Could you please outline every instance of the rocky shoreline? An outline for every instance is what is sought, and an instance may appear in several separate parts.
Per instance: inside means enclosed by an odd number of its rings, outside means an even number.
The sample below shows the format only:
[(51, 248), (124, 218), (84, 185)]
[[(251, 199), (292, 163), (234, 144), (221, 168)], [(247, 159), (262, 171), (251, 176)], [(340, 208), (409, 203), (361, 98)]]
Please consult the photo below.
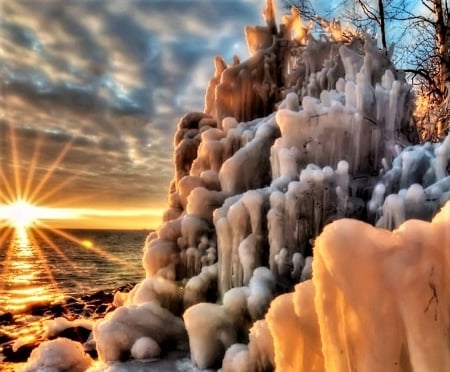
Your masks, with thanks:
[(25, 310), (19, 313), (6, 312), (0, 314), (0, 361), (11, 363), (25, 363), (32, 351), (44, 341), (60, 337), (64, 337), (84, 344), (85, 350), (92, 358), (97, 359), (96, 345), (89, 347), (89, 339), (91, 335), (91, 329), (80, 324), (67, 327), (48, 336), (43, 323), (59, 318), (63, 318), (70, 322), (78, 320), (92, 321), (103, 318), (107, 314), (116, 308), (113, 304), (114, 296), (116, 292), (128, 293), (134, 286), (133, 282), (112, 290), (101, 290), (93, 293), (77, 296), (70, 296), (61, 301), (50, 303), (39, 303), (33, 304)]

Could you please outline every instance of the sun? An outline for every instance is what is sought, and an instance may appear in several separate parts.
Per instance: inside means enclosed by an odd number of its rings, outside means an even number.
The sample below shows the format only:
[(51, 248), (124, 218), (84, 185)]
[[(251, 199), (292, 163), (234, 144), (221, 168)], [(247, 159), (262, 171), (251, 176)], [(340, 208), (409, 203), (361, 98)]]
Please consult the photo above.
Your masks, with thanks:
[[(71, 148), (73, 141), (66, 143), (54, 161), (41, 176), (37, 178), (38, 163), (42, 141), (38, 138), (31, 158), (27, 161), (21, 159), (19, 150), (23, 147), (17, 141), (14, 127), (9, 125), (9, 140), (5, 142), (10, 146), (12, 163), (12, 167), (6, 167), (4, 161), (0, 162), (0, 307), (13, 311), (24, 311), (34, 302), (50, 301), (55, 302), (60, 301), (67, 290), (64, 282), (57, 281), (53, 272), (53, 254), (79, 277), (87, 275), (79, 262), (70, 258), (65, 251), (66, 241), (73, 242), (80, 251), (88, 249), (99, 256), (133, 270), (137, 268), (125, 259), (118, 257), (89, 240), (81, 240), (69, 230), (55, 227), (65, 221), (83, 220), (93, 212), (89, 209), (71, 208), (62, 208), (58, 206), (60, 202), (71, 203), (77, 199), (61, 199), (55, 198), (62, 189), (79, 174), (68, 177), (59, 183), (51, 182), (53, 174), (59, 169), (59, 165)], [(4, 134), (0, 126), (0, 138)], [(1, 155), (4, 148), (0, 148)], [(28, 168), (23, 166), (28, 163)]]
[(6, 206), (0, 207), (0, 217), (6, 220), (10, 226), (18, 229), (27, 228), (33, 225), (41, 216), (39, 212), (39, 207), (37, 207), (24, 200), (18, 200)]
[(0, 205), (0, 222), (3, 221), (9, 226), (18, 229), (37, 227), (44, 227), (51, 228), (45, 221), (48, 220), (55, 220), (74, 219), (79, 217), (79, 214), (74, 210), (62, 208), (55, 208), (38, 206), (24, 199), (16, 199), (16, 200), (5, 205)]

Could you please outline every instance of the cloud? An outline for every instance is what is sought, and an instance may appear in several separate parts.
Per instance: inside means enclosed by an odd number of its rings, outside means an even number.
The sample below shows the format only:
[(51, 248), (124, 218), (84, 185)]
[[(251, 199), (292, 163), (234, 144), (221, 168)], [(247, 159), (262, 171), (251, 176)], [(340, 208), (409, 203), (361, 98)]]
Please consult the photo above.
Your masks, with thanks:
[(230, 0), (207, 1), (99, 0), (73, 1), (43, 0), (38, 2), (28, 1), (7, 2), (2, 5), (3, 21), (0, 25), (0, 83), (2, 94), (0, 98), (0, 146), (0, 156), (3, 172), (10, 174), (13, 164), (11, 149), (4, 137), (13, 127), (20, 147), (21, 170), (26, 173), (38, 140), (43, 138), (35, 177), (42, 177), (66, 145), (70, 148), (54, 171), (51, 183), (56, 184), (76, 174), (75, 180), (60, 191), (60, 195), (90, 194), (92, 203), (130, 205), (144, 203), (157, 203), (158, 207), (164, 202), (168, 183), (172, 175), (172, 137), (178, 118), (186, 111), (202, 111), (204, 90), (213, 71), (213, 56), (219, 54), (230, 60), (233, 54), (244, 50), (243, 33), (244, 24), (261, 23), (260, 11), (263, 5), (260, 1)]

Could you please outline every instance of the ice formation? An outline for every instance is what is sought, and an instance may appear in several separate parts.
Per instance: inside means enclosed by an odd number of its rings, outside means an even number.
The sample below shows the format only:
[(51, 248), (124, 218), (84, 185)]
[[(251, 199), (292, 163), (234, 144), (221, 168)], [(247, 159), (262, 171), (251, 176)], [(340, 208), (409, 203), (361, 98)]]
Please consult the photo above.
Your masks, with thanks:
[[(262, 371), (274, 368), (281, 371), (431, 371), (448, 370), (450, 361), (445, 333), (449, 327), (447, 279), (450, 204), (431, 223), (407, 220), (412, 218), (430, 220), (450, 198), (450, 138), (441, 144), (418, 145), (411, 114), (413, 102), (409, 87), (391, 64), (388, 52), (379, 50), (370, 36), (352, 35), (349, 41), (338, 23), (323, 22), (326, 31), (313, 30), (312, 24), (304, 24), (295, 10), (277, 27), (273, 1), (268, 0), (264, 12), (266, 25), (246, 28), (250, 57), (242, 62), (236, 57), (231, 64), (216, 56), (215, 71), (205, 94), (205, 111), (186, 114), (179, 122), (174, 138), (174, 177), (169, 189), (169, 207), (164, 216), (164, 225), (147, 237), (142, 258), (147, 277), (128, 295), (116, 294), (117, 310), (95, 324), (93, 330), (100, 358), (105, 361), (158, 356), (171, 348), (189, 344), (192, 361), (201, 368), (222, 367), (224, 371)], [(387, 229), (377, 229), (365, 223), (341, 218), (356, 218)]]
[(277, 298), (272, 304), (266, 318), (275, 346), (275, 364), (280, 371), (447, 371), (450, 367), (450, 354), (448, 350), (448, 336), (450, 295), (447, 289), (450, 241), (450, 202), (434, 219), (432, 223), (411, 219), (392, 232), (382, 229), (378, 229), (360, 221), (343, 219), (328, 225), (316, 241), (312, 280), (297, 285), (294, 292)]
[(93, 330), (94, 337), (97, 344), (97, 350), (100, 358), (105, 361), (110, 361), (125, 360), (132, 356), (155, 356), (168, 345), (173, 349), (182, 348), (186, 342), (186, 332), (182, 320), (154, 301), (150, 301), (139, 305), (125, 305), (120, 307), (113, 313), (109, 314), (102, 320), (96, 323)]
[(42, 342), (39, 347), (33, 350), (26, 364), (22, 370), (26, 372), (41, 371), (62, 371), (83, 372), (93, 363), (92, 359), (85, 353), (81, 344), (77, 342), (62, 337), (54, 340)]
[(45, 332), (44, 337), (50, 339), (55, 337), (63, 331), (69, 328), (74, 328), (82, 327), (91, 331), (92, 327), (92, 321), (88, 319), (77, 319), (70, 321), (63, 317), (57, 317), (57, 318), (49, 320), (44, 321)]

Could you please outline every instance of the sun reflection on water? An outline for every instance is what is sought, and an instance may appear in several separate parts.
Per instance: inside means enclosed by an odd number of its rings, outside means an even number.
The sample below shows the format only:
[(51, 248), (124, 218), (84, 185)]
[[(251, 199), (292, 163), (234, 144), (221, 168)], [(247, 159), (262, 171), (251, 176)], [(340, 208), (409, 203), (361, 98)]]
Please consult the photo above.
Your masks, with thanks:
[[(6, 167), (0, 161), (0, 317), (0, 336), (11, 340), (0, 345), (0, 371), (7, 370), (1, 359), (5, 344), (13, 344), (15, 348), (42, 338), (44, 333), (44, 321), (63, 314), (69, 318), (78, 317), (78, 312), (71, 313), (65, 302), (70, 290), (70, 296), (86, 293), (90, 290), (90, 285), (80, 286), (79, 281), (85, 281), (99, 272), (106, 273), (108, 265), (103, 262), (114, 263), (116, 267), (127, 268), (130, 273), (142, 269), (140, 262), (138, 266), (129, 262), (128, 256), (114, 255), (94, 240), (80, 239), (68, 230), (61, 230), (51, 225), (50, 221), (69, 221), (82, 216), (80, 212), (65, 208), (50, 207), (45, 204), (51, 200), (57, 205), (74, 203), (75, 198), (61, 198), (60, 192), (67, 184), (80, 175), (81, 171), (59, 183), (50, 182), (55, 172), (59, 170), (60, 164), (71, 148), (73, 140), (64, 144), (59, 154), (42, 175), (37, 178), (37, 172), (43, 138), (38, 138), (31, 158), (24, 162), (20, 155), (21, 145), (12, 125), (6, 125), (9, 130), (9, 137), (7, 141), (10, 151), (11, 167)], [(29, 168), (24, 167), (28, 162)]]
[(33, 305), (51, 303), (60, 300), (62, 297), (59, 290), (50, 273), (46, 270), (47, 264), (39, 249), (30, 238), (27, 229), (24, 227), (15, 229), (8, 249), (8, 258), (3, 269), (6, 275), (3, 276), (5, 281), (2, 284), (0, 292), (0, 312), (20, 312)]

